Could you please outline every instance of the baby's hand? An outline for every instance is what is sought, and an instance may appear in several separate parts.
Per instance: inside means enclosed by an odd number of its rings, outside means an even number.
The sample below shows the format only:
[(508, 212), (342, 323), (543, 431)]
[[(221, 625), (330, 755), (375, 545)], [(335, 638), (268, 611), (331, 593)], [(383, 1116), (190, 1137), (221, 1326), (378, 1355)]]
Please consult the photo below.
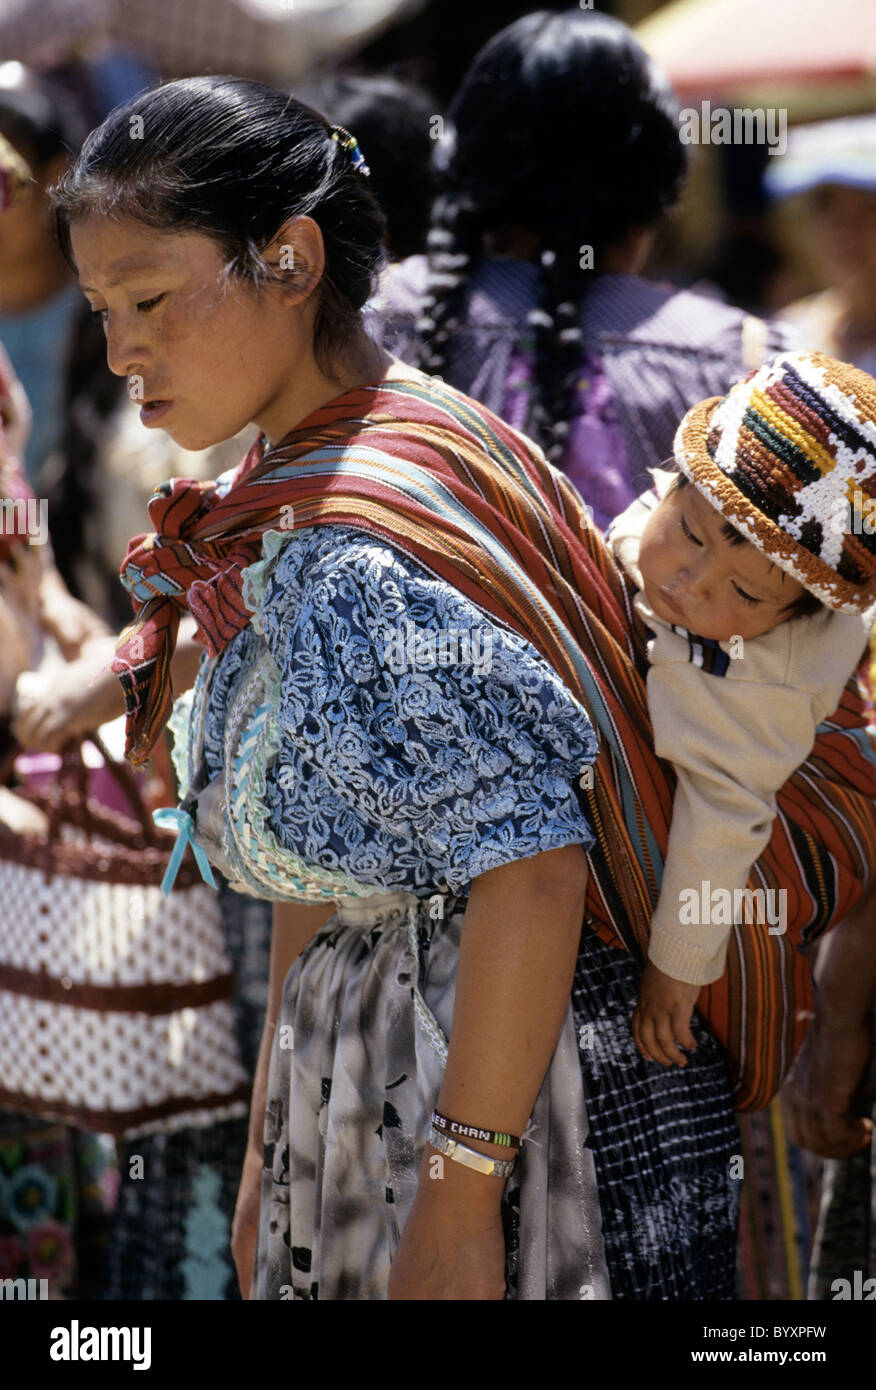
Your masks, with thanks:
[(639, 986), (638, 1003), (632, 1017), (632, 1029), (637, 1048), (644, 1058), (664, 1064), (686, 1066), (687, 1061), (676, 1042), (691, 1050), (696, 1050), (696, 1042), (690, 1030), (691, 1015), (702, 987), (673, 980), (648, 960)]

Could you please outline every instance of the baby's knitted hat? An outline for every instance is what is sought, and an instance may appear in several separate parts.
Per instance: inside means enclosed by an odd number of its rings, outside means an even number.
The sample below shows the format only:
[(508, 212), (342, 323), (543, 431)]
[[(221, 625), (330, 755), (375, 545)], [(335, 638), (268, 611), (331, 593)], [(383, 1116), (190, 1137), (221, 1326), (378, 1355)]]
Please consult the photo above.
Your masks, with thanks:
[(723, 516), (777, 566), (788, 572), (831, 609), (861, 613), (876, 601), (876, 381), (863, 371), (817, 352), (790, 352), (772, 359), (723, 397), (710, 398), (693, 407), (682, 420), (675, 437), (674, 452), (679, 468)]

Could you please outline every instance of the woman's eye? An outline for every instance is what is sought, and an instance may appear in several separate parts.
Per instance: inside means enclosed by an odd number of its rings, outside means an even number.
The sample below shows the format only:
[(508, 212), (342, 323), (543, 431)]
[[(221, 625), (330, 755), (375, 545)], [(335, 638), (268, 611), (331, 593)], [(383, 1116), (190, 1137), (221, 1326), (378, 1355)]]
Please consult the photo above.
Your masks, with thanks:
[(747, 594), (734, 583), (734, 588), (736, 592), (743, 601), (752, 606), (757, 606), (761, 601)]
[(702, 542), (692, 534), (683, 516), (680, 516), (680, 526), (685, 537), (698, 546), (702, 546)]
[[(137, 311), (147, 313), (153, 309), (166, 297), (164, 292), (146, 300), (138, 302), (136, 306)], [(90, 310), (92, 317), (105, 323), (108, 313), (107, 309)]]

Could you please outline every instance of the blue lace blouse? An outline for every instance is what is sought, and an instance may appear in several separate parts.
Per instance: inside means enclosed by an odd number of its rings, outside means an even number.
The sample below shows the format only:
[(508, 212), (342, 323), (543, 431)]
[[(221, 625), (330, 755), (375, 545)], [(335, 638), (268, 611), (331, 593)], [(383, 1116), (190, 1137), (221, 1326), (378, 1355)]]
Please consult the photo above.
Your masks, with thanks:
[[(262, 560), (245, 572), (244, 597), (256, 616), (213, 663), (204, 659), (193, 701), (202, 705), (200, 740), (208, 779), (225, 769), (230, 820), (237, 825), (236, 843), (254, 860), (261, 856), (278, 883), (288, 854), (291, 883), (319, 882), (323, 896), (398, 890), (424, 895), (438, 890), (464, 896), (473, 877), (500, 865), (576, 842), (589, 849), (594, 838), (578, 797), (578, 780), (596, 756), (596, 739), (587, 713), (531, 644), (484, 613), (463, 595), (396, 548), (350, 526), (266, 534)], [(239, 701), (249, 672), (267, 661), (262, 698), (232, 747), (228, 739), (228, 719), (240, 718)], [(261, 739), (248, 733), (260, 722), (273, 731)]]

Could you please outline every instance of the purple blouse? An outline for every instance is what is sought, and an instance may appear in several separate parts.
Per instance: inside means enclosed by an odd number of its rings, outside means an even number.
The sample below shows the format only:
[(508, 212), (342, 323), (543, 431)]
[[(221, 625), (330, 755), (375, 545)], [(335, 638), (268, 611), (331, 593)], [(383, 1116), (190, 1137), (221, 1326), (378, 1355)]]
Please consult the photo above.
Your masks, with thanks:
[[(793, 336), (783, 325), (764, 325), (715, 300), (619, 273), (596, 276), (581, 303), (582, 346), (578, 390), (561, 467), (592, 509), (595, 522), (602, 530), (652, 483), (648, 470), (671, 459), (675, 430), (686, 411), (699, 400), (724, 393), (764, 358), (793, 344)], [(461, 321), (452, 336), (446, 380), (526, 433), (531, 414), (534, 342), (527, 314), (539, 301), (540, 270), (536, 264), (508, 257), (484, 257), (474, 268)], [(411, 360), (428, 268), (424, 255), (390, 266), (365, 314), (371, 333), (404, 360)], [(757, 329), (752, 338), (754, 358), (746, 346), (746, 325)]]
[[(582, 355), (576, 407), (573, 411), (567, 445), (560, 465), (592, 510), (595, 523), (604, 532), (615, 516), (627, 508), (636, 495), (632, 485), (622, 424), (614, 403), (613, 391), (597, 354), (586, 350)], [(505, 396), (501, 416), (514, 427), (526, 433), (531, 407), (533, 363), (532, 353), (522, 342), (512, 350), (509, 362)]]

